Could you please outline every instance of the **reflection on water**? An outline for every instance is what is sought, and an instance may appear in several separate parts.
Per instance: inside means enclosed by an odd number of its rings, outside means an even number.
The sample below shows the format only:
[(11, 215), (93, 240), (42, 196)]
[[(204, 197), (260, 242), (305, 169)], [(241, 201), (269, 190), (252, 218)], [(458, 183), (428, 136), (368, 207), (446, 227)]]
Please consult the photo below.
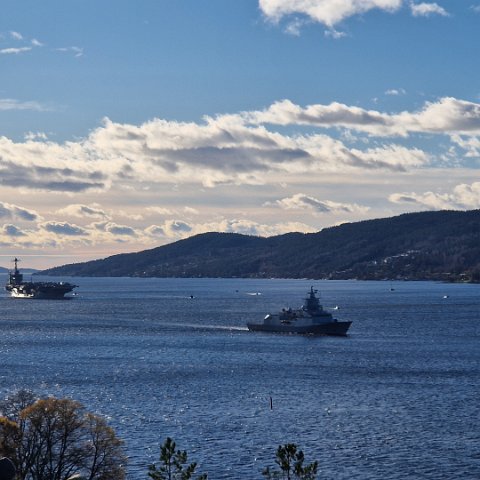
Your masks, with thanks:
[(141, 279), (75, 279), (78, 296), (69, 302), (14, 300), (1, 293), (0, 379), (2, 395), (23, 386), (39, 393), (73, 397), (83, 402), (88, 409), (105, 415), (125, 442), (130, 459), (129, 479), (146, 479), (147, 465), (158, 458), (159, 446), (170, 435), (213, 480), (261, 478), (261, 470), (273, 462), (277, 445), (293, 441), (304, 449), (307, 461), (320, 460), (320, 479), (425, 479), (480, 478), (478, 377), (480, 373), (480, 286), (408, 282), (315, 282), (325, 307), (334, 308), (337, 318), (353, 321), (348, 338), (321, 338), (247, 332), (246, 321), (258, 321), (268, 312), (287, 306), (299, 307), (312, 281), (302, 280)]

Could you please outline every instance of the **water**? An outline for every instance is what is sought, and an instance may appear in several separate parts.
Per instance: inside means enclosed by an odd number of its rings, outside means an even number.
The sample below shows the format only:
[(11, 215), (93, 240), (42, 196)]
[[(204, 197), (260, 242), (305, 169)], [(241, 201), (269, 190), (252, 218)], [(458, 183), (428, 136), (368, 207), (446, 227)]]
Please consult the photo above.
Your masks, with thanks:
[(247, 332), (245, 322), (260, 320), (266, 312), (300, 305), (312, 282), (305, 280), (172, 279), (74, 279), (64, 279), (80, 285), (77, 297), (69, 301), (19, 300), (0, 293), (1, 322), (0, 353), (0, 396), (25, 387), (41, 394), (70, 397), (82, 402), (90, 410), (105, 416), (125, 443), (129, 459), (129, 480), (146, 479), (148, 465), (158, 459), (160, 444), (170, 435), (210, 479), (261, 479), (261, 469), (273, 464), (277, 445), (294, 442), (304, 450), (307, 462), (318, 460), (320, 479), (480, 479), (480, 404), (478, 400), (480, 369), (480, 286), (414, 282), (315, 282), (325, 307), (339, 306), (336, 317), (353, 321), (348, 338), (307, 337)]

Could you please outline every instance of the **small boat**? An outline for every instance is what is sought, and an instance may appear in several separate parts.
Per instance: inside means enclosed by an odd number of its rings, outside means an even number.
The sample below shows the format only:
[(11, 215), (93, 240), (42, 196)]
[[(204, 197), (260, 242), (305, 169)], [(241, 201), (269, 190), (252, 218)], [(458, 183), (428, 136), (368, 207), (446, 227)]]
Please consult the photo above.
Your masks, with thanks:
[(267, 314), (262, 323), (247, 323), (248, 329), (252, 331), (305, 334), (323, 335), (346, 336), (348, 330), (352, 322), (350, 321), (339, 321), (333, 317), (331, 313), (325, 310), (320, 303), (316, 295), (319, 290), (314, 290), (312, 286), (305, 300), (305, 304), (299, 309), (292, 310), (291, 308), (283, 309), (277, 314)]
[(23, 280), (23, 275), (18, 269), (18, 259), (14, 258), (14, 265), (15, 263), (14, 271), (9, 273), (9, 279), (5, 287), (10, 293), (13, 298), (34, 299), (57, 299), (72, 298), (64, 296), (78, 286), (67, 282), (27, 282)]

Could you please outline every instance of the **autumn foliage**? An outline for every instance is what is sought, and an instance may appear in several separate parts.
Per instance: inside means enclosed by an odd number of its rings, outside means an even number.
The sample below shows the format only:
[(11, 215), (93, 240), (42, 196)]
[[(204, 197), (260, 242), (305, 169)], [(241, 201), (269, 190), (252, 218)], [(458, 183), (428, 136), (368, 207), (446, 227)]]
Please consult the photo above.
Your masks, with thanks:
[(0, 435), (0, 455), (10, 458), (16, 467), (18, 480), (66, 480), (73, 476), (87, 480), (124, 480), (126, 459), (122, 449), (122, 441), (117, 438), (112, 428), (108, 426), (103, 418), (86, 411), (82, 404), (70, 399), (47, 398), (35, 400), (31, 392), (21, 391), (6, 399), (0, 406)]

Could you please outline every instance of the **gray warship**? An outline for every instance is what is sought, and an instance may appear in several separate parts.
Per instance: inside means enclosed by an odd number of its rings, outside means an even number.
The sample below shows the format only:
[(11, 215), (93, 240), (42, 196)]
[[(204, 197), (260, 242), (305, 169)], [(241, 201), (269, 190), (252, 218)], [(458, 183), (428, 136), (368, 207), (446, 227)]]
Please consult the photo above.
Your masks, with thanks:
[(42, 282), (24, 281), (23, 275), (18, 268), (18, 259), (14, 258), (14, 270), (9, 273), (9, 278), (7, 284), (5, 285), (5, 289), (10, 292), (11, 296), (15, 298), (34, 299), (61, 299), (72, 298), (64, 296), (74, 290), (78, 286), (67, 282)]
[(346, 336), (352, 321), (339, 321), (333, 317), (331, 313), (325, 310), (320, 303), (316, 295), (319, 290), (314, 290), (312, 286), (306, 298), (303, 306), (299, 309), (284, 308), (277, 314), (267, 314), (262, 323), (247, 323), (248, 329), (252, 331), (304, 334), (323, 335)]

